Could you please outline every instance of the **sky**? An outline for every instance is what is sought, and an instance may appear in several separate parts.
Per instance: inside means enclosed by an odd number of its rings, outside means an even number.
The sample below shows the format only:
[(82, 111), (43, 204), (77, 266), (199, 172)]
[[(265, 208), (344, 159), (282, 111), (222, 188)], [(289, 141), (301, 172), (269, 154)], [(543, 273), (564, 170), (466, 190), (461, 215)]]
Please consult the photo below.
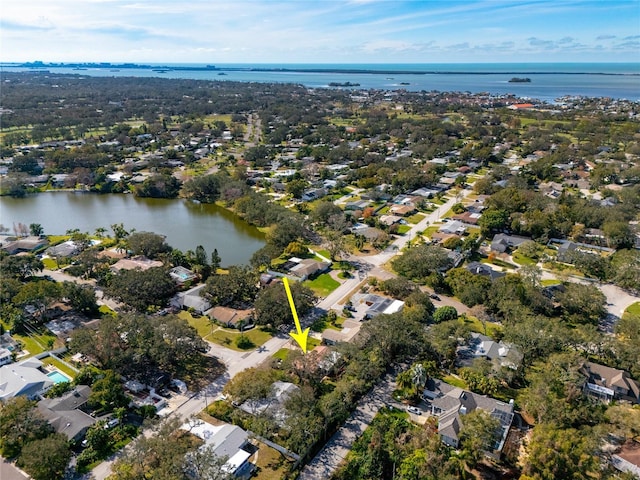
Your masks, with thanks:
[(640, 62), (640, 0), (411, 0), (100, 0), (3, 0), (0, 15), (0, 61), (88, 62), (185, 63), (444, 63)]

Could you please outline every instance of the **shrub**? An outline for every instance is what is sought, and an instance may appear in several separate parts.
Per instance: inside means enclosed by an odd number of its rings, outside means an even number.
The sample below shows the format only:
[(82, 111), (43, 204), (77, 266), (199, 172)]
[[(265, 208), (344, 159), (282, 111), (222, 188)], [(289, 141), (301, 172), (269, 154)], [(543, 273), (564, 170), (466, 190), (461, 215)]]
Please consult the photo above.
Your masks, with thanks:
[(241, 349), (249, 349), (254, 347), (255, 345), (248, 337), (244, 335), (240, 335), (236, 340), (236, 346)]

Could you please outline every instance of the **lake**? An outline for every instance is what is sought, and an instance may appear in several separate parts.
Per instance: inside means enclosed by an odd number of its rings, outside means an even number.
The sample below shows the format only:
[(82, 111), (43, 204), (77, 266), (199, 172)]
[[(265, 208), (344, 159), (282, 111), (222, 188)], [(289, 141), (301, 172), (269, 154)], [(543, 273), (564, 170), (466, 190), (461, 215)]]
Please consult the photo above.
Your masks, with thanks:
[(209, 256), (216, 247), (222, 259), (222, 265), (247, 264), (253, 253), (265, 244), (264, 235), (257, 229), (227, 210), (216, 205), (198, 204), (181, 199), (162, 199), (140, 198), (126, 194), (111, 194), (105, 195), (69, 192), (45, 192), (23, 198), (0, 197), (0, 223), (12, 230), (14, 224), (20, 222), (25, 224), (38, 223), (43, 226), (45, 234), (64, 234), (67, 230), (76, 228), (83, 232), (94, 233), (96, 228), (104, 227), (111, 234), (110, 224), (123, 223), (127, 230), (134, 228), (138, 231), (148, 231), (166, 235), (168, 244), (183, 251), (192, 250), (202, 244)]

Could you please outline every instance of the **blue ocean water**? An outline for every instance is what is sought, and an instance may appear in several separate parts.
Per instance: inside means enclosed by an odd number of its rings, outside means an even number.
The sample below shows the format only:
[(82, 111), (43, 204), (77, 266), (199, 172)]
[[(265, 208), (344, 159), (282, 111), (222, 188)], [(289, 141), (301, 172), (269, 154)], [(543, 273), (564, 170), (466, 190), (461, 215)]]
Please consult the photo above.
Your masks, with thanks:
[[(327, 88), (331, 82), (342, 83), (357, 83), (361, 89), (372, 89), (422, 91), (452, 91), (478, 93), (507, 94), (550, 102), (564, 96), (607, 97), (640, 101), (640, 63), (523, 63), (513, 64), (497, 63), (493, 64), (215, 64), (217, 70), (171, 70), (180, 67), (206, 67), (201, 64), (156, 64), (151, 67), (167, 67), (161, 72), (148, 68), (98, 68), (89, 67), (81, 71), (68, 67), (45, 67), (51, 74), (60, 73), (99, 76), (121, 77), (125, 76), (179, 78), (228, 81), (294, 83), (313, 88)], [(515, 76), (531, 78), (531, 83), (510, 83), (509, 79)], [(2, 66), (1, 71), (25, 71), (29, 68)]]

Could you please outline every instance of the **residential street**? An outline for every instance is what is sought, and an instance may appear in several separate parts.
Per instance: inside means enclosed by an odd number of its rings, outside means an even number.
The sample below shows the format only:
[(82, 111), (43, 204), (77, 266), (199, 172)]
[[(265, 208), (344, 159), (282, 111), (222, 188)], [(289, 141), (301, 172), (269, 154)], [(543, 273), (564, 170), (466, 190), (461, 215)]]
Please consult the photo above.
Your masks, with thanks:
[(391, 396), (395, 387), (395, 378), (393, 374), (387, 374), (371, 391), (361, 399), (356, 409), (345, 423), (331, 438), (320, 452), (303, 469), (297, 480), (327, 480), (343, 461), (350, 450), (353, 443), (366, 429), (382, 406), (391, 402)]

